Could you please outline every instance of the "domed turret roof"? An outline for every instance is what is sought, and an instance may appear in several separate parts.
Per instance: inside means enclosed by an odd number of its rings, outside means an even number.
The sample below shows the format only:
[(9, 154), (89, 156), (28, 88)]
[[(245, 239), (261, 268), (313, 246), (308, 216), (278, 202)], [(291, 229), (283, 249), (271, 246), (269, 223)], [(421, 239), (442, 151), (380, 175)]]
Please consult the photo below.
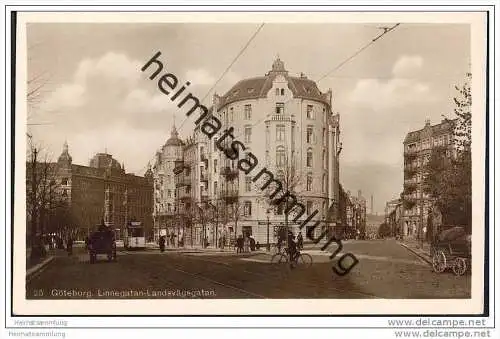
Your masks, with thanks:
[(183, 146), (184, 144), (184, 143), (179, 137), (178, 133), (174, 123), (174, 125), (171, 132), (171, 136), (167, 141), (165, 145), (166, 146)]
[(69, 153), (69, 149), (67, 141), (65, 141), (63, 146), (63, 150), (61, 154), (58, 159), (59, 164), (60, 163), (65, 162), (70, 163), (72, 162), (72, 158)]
[(236, 83), (226, 94), (221, 97), (219, 109), (231, 103), (243, 100), (250, 99), (265, 98), (272, 87), (273, 82), (278, 75), (284, 76), (288, 83), (288, 87), (292, 92), (294, 97), (308, 99), (321, 102), (330, 106), (329, 93), (322, 93), (315, 82), (302, 74), (299, 77), (289, 76), (283, 61), (278, 58), (273, 62), (272, 69), (264, 76), (244, 79)]

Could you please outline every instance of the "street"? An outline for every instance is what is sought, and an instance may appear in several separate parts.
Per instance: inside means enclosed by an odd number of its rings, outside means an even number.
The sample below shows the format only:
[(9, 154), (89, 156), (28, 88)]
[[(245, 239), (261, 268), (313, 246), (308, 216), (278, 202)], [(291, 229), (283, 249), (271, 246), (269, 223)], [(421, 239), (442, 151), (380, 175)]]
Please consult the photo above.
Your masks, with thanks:
[(306, 247), (305, 252), (313, 255), (313, 264), (310, 268), (292, 270), (286, 265), (270, 265), (270, 256), (263, 252), (255, 255), (243, 254), (237, 255), (226, 253), (183, 253), (172, 251), (161, 253), (157, 250), (147, 250), (135, 252), (118, 251), (118, 262), (108, 262), (103, 255), (96, 264), (88, 264), (88, 255), (81, 251), (70, 257), (57, 257), (47, 268), (27, 282), (26, 295), (28, 299), (40, 299), (133, 298), (326, 298), (470, 298), (471, 279), (469, 275), (457, 277), (451, 273), (435, 274), (430, 266), (393, 240), (374, 240), (370, 241), (352, 241), (344, 244), (343, 253), (352, 252), (359, 260), (358, 265), (344, 277), (338, 276), (331, 270), (332, 263), (327, 254)]

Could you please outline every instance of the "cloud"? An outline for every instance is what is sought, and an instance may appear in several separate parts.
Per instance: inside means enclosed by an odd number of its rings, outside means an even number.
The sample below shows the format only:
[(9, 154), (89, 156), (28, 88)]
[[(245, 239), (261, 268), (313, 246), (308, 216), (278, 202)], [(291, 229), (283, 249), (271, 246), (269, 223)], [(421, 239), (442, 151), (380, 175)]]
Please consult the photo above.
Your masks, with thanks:
[(193, 70), (187, 70), (185, 78), (194, 86), (210, 86), (214, 85), (217, 79), (208, 72), (207, 70), (203, 69), (197, 69)]
[(142, 62), (129, 58), (127, 55), (115, 52), (109, 52), (99, 57), (83, 59), (78, 65), (72, 77), (72, 81), (61, 85), (55, 89), (43, 105), (40, 120), (53, 122), (59, 125), (61, 129), (78, 133), (88, 130), (104, 130), (115, 125), (128, 125), (136, 128), (169, 130), (167, 124), (171, 123), (172, 112), (178, 109), (168, 96), (158, 91), (153, 81), (144, 81), (146, 78), (140, 70)]
[(419, 56), (402, 56), (397, 60), (392, 69), (393, 77), (386, 81), (375, 79), (360, 79), (356, 84), (353, 91), (350, 93), (349, 98), (352, 103), (372, 108), (376, 111), (384, 111), (388, 109), (408, 106), (408, 105), (421, 102), (431, 102), (435, 100), (429, 84), (420, 81), (414, 77), (409, 77), (420, 73), (423, 65), (423, 59)]
[(406, 56), (406, 55), (399, 58), (396, 62), (393, 67), (392, 72), (395, 77), (412, 77), (418, 74), (421, 69), (423, 65), (423, 58), (420, 56)]

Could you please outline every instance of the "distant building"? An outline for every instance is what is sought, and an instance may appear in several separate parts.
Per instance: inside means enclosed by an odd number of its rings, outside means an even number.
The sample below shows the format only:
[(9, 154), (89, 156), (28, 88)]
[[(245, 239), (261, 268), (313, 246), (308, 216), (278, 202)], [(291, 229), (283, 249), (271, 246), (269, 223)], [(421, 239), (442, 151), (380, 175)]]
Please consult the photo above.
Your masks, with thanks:
[(385, 212), (385, 223), (390, 226), (392, 236), (403, 236), (402, 220), (403, 214), (403, 205), (401, 199), (394, 199), (386, 203)]
[[(67, 143), (65, 141), (63, 150), (56, 163), (48, 164), (53, 170), (54, 187), (57, 187), (57, 193), (67, 204), (69, 217), (65, 222), (72, 225), (61, 225), (61, 228), (70, 229), (80, 237), (84, 236), (94, 230), (95, 226), (103, 221), (115, 230), (118, 238), (122, 237), (127, 218), (134, 218), (143, 223), (147, 237), (152, 235), (152, 203), (153, 191), (152, 174), (149, 170), (143, 178), (132, 174), (127, 174), (123, 166), (108, 153), (98, 153), (90, 161), (89, 166), (85, 166), (73, 164)], [(28, 166), (27, 183), (30, 181), (30, 166)], [(50, 226), (53, 221), (40, 221)], [(27, 190), (31, 189), (28, 183)]]
[(425, 168), (431, 156), (432, 150), (438, 147), (444, 147), (448, 156), (453, 156), (454, 152), (453, 144), (454, 132), (456, 120), (443, 119), (441, 123), (435, 125), (431, 125), (429, 120), (427, 120), (424, 127), (420, 130), (409, 132), (406, 136), (404, 142), (404, 187), (402, 195), (404, 212), (402, 229), (403, 235), (419, 239), (426, 239), (425, 228), (428, 216), (433, 207), (429, 195), (423, 192), (423, 180), (427, 174)]

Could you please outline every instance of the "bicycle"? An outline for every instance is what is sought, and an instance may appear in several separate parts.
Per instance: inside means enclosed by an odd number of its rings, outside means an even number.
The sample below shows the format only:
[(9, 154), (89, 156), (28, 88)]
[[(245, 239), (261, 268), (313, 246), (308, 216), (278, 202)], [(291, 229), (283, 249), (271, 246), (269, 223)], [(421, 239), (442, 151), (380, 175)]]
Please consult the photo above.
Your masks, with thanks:
[(299, 250), (291, 264), (290, 261), (290, 256), (287, 249), (285, 247), (285, 253), (280, 252), (273, 255), (271, 259), (271, 264), (285, 264), (290, 263), (292, 268), (294, 267), (293, 265), (295, 264), (295, 267), (302, 268), (309, 268), (312, 264), (312, 256), (306, 253), (301, 253)]

